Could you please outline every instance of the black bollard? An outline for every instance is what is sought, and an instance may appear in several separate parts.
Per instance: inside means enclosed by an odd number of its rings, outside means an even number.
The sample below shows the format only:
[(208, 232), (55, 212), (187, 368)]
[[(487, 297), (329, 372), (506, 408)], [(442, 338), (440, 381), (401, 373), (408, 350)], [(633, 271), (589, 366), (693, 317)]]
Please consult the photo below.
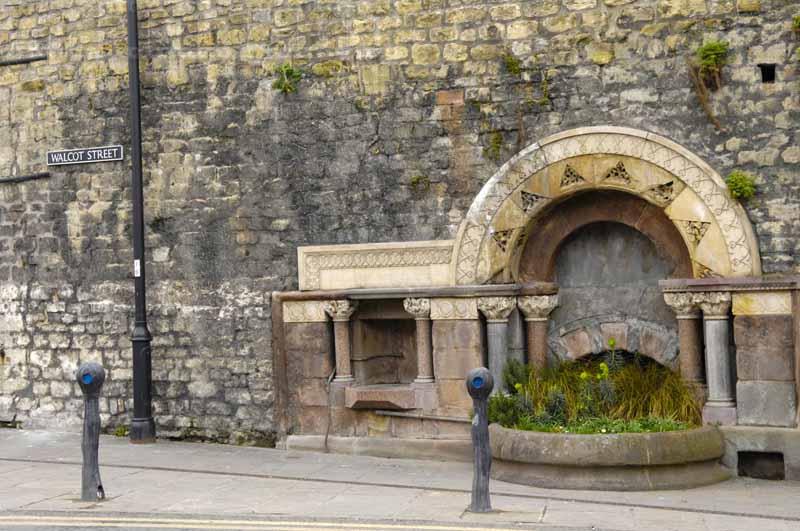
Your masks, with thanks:
[(467, 510), (474, 512), (483, 513), (492, 511), (489, 490), (489, 482), (492, 456), (489, 442), (488, 419), (488, 398), (494, 386), (493, 377), (487, 368), (481, 367), (472, 370), (467, 374), (466, 383), (468, 392), (473, 400), (473, 406), (475, 414), (473, 418), (471, 432), (474, 454), (474, 473), (471, 503)]
[(98, 363), (90, 362), (81, 365), (75, 375), (84, 395), (85, 402), (82, 447), (83, 459), (81, 501), (95, 501), (105, 499), (105, 494), (99, 471), (99, 437), (101, 425), (99, 410), (99, 395), (105, 379), (105, 371)]

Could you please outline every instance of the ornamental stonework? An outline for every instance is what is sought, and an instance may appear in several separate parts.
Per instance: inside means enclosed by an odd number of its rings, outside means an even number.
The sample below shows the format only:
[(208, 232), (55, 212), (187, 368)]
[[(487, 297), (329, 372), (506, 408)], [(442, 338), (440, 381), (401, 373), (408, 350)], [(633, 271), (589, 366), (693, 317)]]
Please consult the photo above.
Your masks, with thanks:
[(426, 319), (430, 317), (431, 309), (431, 303), (430, 299), (424, 298), (408, 298), (403, 301), (405, 311), (411, 314), (417, 319)]
[(477, 308), (483, 313), (487, 320), (506, 320), (514, 309), (516, 305), (516, 297), (484, 297), (477, 299)]

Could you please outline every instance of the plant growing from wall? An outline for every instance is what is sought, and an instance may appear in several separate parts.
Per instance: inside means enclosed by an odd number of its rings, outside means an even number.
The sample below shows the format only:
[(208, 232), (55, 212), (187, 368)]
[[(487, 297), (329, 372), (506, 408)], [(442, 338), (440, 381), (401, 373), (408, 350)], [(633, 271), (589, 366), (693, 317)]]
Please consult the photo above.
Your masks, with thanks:
[(281, 92), (284, 94), (289, 94), (297, 91), (297, 85), (302, 77), (302, 71), (296, 68), (290, 63), (285, 63), (275, 68), (275, 74), (279, 77), (272, 83), (272, 88)]
[(711, 93), (722, 87), (722, 69), (726, 63), (730, 45), (725, 41), (709, 41), (697, 48), (693, 57), (688, 60), (689, 73), (702, 108), (710, 120), (719, 131), (725, 130), (713, 112), (710, 101)]
[(746, 201), (750, 199), (755, 195), (756, 189), (755, 178), (749, 173), (739, 170), (735, 170), (727, 176), (726, 181), (729, 191), (734, 198), (740, 201)]
[(508, 51), (503, 56), (503, 61), (506, 71), (510, 74), (519, 77), (521, 76), (523, 70), (521, 61), (512, 52)]
[(800, 15), (797, 15), (793, 17), (792, 24), (792, 28), (796, 35), (800, 35)]
[(501, 152), (503, 144), (503, 134), (499, 131), (495, 131), (490, 134), (489, 139), (489, 145), (484, 148), (483, 152), (485, 156), (491, 160), (496, 161), (500, 159)]
[(429, 190), (431, 185), (428, 175), (418, 174), (412, 176), (409, 181), (411, 186), (412, 190), (416, 192), (425, 192)]

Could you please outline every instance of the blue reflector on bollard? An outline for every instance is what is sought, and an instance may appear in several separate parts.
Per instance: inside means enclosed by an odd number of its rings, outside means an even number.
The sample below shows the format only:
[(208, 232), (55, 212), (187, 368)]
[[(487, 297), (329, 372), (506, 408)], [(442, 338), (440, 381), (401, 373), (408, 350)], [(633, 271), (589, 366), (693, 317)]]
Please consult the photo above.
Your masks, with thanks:
[(87, 373), (82, 376), (82, 380), (84, 384), (91, 384), (93, 380), (93, 376), (91, 374)]
[(479, 377), (477, 377), (473, 379), (472, 383), (474, 388), (478, 389), (482, 387), (484, 383), (484, 382), (483, 378)]

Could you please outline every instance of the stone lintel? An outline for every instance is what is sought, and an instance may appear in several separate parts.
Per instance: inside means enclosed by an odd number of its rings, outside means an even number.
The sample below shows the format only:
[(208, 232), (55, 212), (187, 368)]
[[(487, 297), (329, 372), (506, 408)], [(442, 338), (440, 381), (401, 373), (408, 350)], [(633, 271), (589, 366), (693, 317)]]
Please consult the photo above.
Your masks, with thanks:
[(788, 275), (777, 277), (732, 277), (712, 278), (668, 279), (659, 281), (659, 287), (665, 292), (693, 292), (726, 291), (730, 292), (769, 291), (777, 291), (796, 290), (800, 289), (800, 276), (794, 275)]
[(372, 386), (354, 386), (348, 387), (345, 391), (345, 406), (352, 409), (383, 409), (406, 410), (415, 409), (417, 402), (415, 388), (409, 385), (376, 385)]

